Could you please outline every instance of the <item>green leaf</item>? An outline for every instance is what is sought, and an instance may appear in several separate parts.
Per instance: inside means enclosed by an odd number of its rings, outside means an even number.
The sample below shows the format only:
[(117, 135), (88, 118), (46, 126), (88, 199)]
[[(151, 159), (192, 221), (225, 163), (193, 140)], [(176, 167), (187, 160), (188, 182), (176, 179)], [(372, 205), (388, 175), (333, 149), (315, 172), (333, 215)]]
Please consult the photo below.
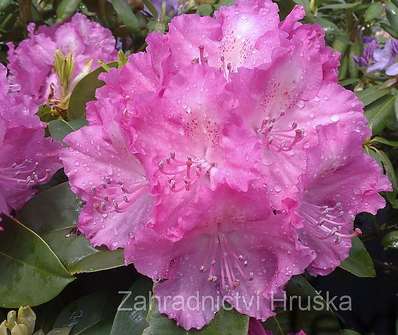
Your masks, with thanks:
[(396, 32), (398, 32), (398, 8), (392, 3), (388, 3), (386, 9), (387, 18), (389, 22), (392, 29)]
[(144, 307), (149, 306), (149, 301), (152, 290), (152, 282), (148, 280), (138, 279), (132, 286), (126, 294), (129, 294), (127, 301), (123, 297), (117, 313), (115, 317), (110, 335), (128, 334), (131, 335), (140, 335), (143, 333), (144, 329), (148, 327), (148, 323), (146, 320), (147, 311)]
[(208, 16), (212, 15), (213, 11), (214, 11), (213, 7), (209, 4), (201, 4), (203, 5), (199, 5), (197, 9), (197, 13), (201, 16)]
[[(105, 72), (105, 68), (102, 66), (87, 75), (79, 81), (73, 90), (70, 99), (67, 114), (69, 120), (81, 119), (85, 119), (85, 113), (86, 103), (95, 99), (95, 94), (96, 90), (104, 85), (104, 82), (98, 79), (99, 74)], [(107, 64), (107, 66), (112, 67), (117, 66), (117, 61), (113, 63)]]
[(110, 328), (106, 321), (116, 308), (112, 298), (111, 293), (103, 292), (95, 292), (95, 293), (82, 297), (68, 305), (60, 314), (55, 321), (54, 327), (60, 328), (67, 327), (72, 328), (70, 335), (99, 335), (100, 333), (94, 332), (100, 330), (106, 334), (104, 331)]
[(345, 330), (342, 330), (340, 334), (343, 335), (361, 335), (361, 334), (355, 331), (347, 329), (343, 329)]
[(388, 95), (378, 100), (370, 105), (366, 109), (365, 114), (368, 119), (370, 127), (372, 128), (373, 134), (378, 134), (386, 127), (387, 119), (394, 115), (395, 107), (394, 109), (395, 101), (395, 96)]
[(368, 22), (377, 19), (381, 18), (384, 12), (384, 8), (381, 2), (375, 2), (371, 4), (370, 4), (366, 11), (364, 15), (365, 21)]
[(312, 17), (308, 17), (308, 21), (316, 23), (318, 23), (323, 26), (323, 27), (327, 33), (335, 33), (339, 31), (339, 29), (337, 25), (331, 21), (322, 17), (316, 16), (310, 16)]
[(393, 148), (398, 148), (398, 141), (392, 140), (387, 139), (379, 136), (376, 136), (370, 140), (370, 143), (374, 143), (374, 142), (383, 144), (389, 146)]
[(13, 0), (0, 0), (0, 11), (3, 11), (4, 10), (13, 3)]
[(382, 244), (385, 249), (398, 249), (398, 231), (392, 231), (385, 235), (382, 241)]
[(398, 32), (394, 30), (394, 28), (389, 25), (382, 22), (381, 24), (380, 22), (381, 27), (393, 37), (396, 38), (398, 38)]
[(360, 80), (357, 78), (350, 78), (345, 80), (344, 80), (340, 82), (341, 85), (345, 87), (350, 86), (355, 84)]
[(62, 0), (60, 4), (58, 5), (56, 13), (57, 17), (57, 22), (61, 22), (65, 20), (74, 14), (76, 11), (81, 2), (81, 0)]
[(36, 306), (44, 303), (56, 297), (74, 278), (69, 274), (60, 261), (44, 240), (34, 232), (17, 221), (7, 218), (1, 222), (4, 229), (0, 234), (0, 298), (0, 307), (7, 308), (15, 308), (24, 305)]
[(112, 0), (111, 2), (117, 14), (123, 23), (128, 29), (131, 33), (136, 34), (140, 34), (141, 33), (140, 28), (140, 24), (138, 19), (134, 13), (131, 8), (125, 0)]
[(111, 330), (112, 324), (112, 322), (110, 321), (101, 321), (101, 322), (81, 333), (81, 335), (109, 335)]
[(352, 247), (350, 252), (350, 256), (339, 266), (343, 269), (358, 277), (375, 277), (376, 274), (373, 262), (362, 241), (358, 237), (352, 238)]
[(161, 314), (158, 310), (154, 299), (153, 299), (150, 306), (147, 319), (149, 324), (149, 327), (145, 329), (143, 335), (191, 335), (195, 334), (200, 335), (248, 335), (248, 329), (249, 317), (240, 314), (234, 310), (227, 311), (225, 310), (220, 310), (210, 324), (199, 330), (186, 331), (182, 328), (178, 327), (174, 321)]
[(323, 6), (318, 9), (320, 10), (324, 10), (328, 9), (335, 10), (341, 10), (352, 9), (360, 5), (362, 3), (360, 2), (356, 2), (354, 3), (350, 3), (332, 4)]
[(79, 129), (83, 126), (86, 125), (86, 121), (82, 119), (77, 119), (69, 121), (65, 121), (64, 119), (58, 119), (49, 122), (48, 127), (51, 137), (59, 141), (62, 141), (66, 135)]
[(366, 89), (362, 91), (356, 92), (357, 96), (359, 97), (365, 106), (367, 106), (385, 96), (390, 93), (390, 90), (386, 88), (387, 89), (381, 89), (381, 88), (377, 86), (373, 86)]
[(337, 332), (341, 329), (337, 316), (329, 309), (331, 308), (322, 297), (307, 280), (304, 276), (294, 276), (288, 283), (286, 287), (287, 298), (281, 303), (283, 307), (276, 316), (267, 320), (265, 327), (276, 335), (285, 335), (298, 332), (299, 330), (303, 330), (309, 335), (315, 327)]
[(75, 224), (80, 206), (80, 202), (71, 191), (67, 183), (63, 183), (40, 193), (28, 203), (18, 214), (18, 218), (41, 236), (51, 247), (72, 274), (90, 272), (94, 272), (124, 266), (122, 250), (111, 251), (95, 249), (89, 243), (82, 235), (77, 235), (74, 231), (76, 228)]
[(143, 0), (144, 5), (146, 6), (153, 17), (153, 18), (157, 19), (158, 17), (158, 13), (156, 7), (156, 5), (155, 7), (151, 0)]

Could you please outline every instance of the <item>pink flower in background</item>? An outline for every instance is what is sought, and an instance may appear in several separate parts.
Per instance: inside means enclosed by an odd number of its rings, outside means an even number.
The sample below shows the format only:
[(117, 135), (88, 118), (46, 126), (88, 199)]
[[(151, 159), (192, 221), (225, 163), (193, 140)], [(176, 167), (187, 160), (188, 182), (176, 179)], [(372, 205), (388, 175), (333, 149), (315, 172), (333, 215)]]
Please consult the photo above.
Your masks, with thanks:
[(237, 1), (234, 6), (221, 8), (213, 18), (185, 15), (173, 19), (168, 34), (150, 34), (147, 52), (131, 55), (125, 67), (111, 70), (100, 77), (106, 84), (96, 92), (96, 101), (88, 103), (87, 114), (89, 125), (65, 138), (69, 148), (64, 150), (62, 159), (73, 190), (85, 203), (79, 218), (79, 228), (93, 244), (125, 249), (125, 260), (156, 282), (155, 291), (160, 299), (159, 309), (187, 329), (201, 328), (213, 318), (221, 305), (211, 304), (200, 310), (175, 309), (167, 297), (210, 297), (214, 300), (225, 299), (240, 312), (263, 321), (273, 314), (270, 301), (273, 294), (280, 294), (290, 277), (308, 270), (314, 274), (328, 274), (348, 255), (352, 236), (359, 234), (352, 227), (353, 216), (362, 211), (375, 212), (385, 204), (378, 192), (389, 190), (390, 185), (379, 167), (361, 149), (369, 134), (361, 103), (352, 94), (337, 83), (338, 55), (325, 45), (323, 30), (319, 26), (298, 23), (305, 13), (297, 6), (284, 21), (280, 22), (275, 4), (270, 1)]
[(7, 83), (7, 72), (4, 66), (0, 65), (0, 71), (0, 191), (0, 213), (9, 214), (12, 209), (18, 209), (35, 194), (35, 187), (40, 184), (47, 182), (50, 178), (61, 166), (58, 157), (58, 146), (48, 139), (44, 138), (44, 130), (39, 119), (35, 114), (38, 106), (33, 103), (31, 98), (14, 92), (12, 86)]
[(60, 52), (65, 56), (71, 55), (73, 60), (73, 70), (69, 84), (69, 90), (86, 74), (99, 66), (99, 61), (108, 62), (115, 59), (116, 55), (114, 38), (109, 30), (96, 23), (89, 20), (85, 15), (75, 14), (68, 22), (50, 27), (42, 26), (37, 29), (34, 24), (29, 24), (29, 37), (16, 47), (9, 43), (9, 69), (14, 83), (20, 86), (21, 93), (32, 97), (37, 104), (46, 103), (49, 99), (62, 99), (62, 85), (54, 70), (56, 52)]

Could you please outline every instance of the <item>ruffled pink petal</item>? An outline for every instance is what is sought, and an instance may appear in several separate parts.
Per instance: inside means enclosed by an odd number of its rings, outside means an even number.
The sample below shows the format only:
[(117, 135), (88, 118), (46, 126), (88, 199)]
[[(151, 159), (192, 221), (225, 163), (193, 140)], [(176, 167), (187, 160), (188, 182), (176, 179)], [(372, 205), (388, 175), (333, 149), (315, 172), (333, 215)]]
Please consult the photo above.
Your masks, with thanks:
[[(234, 6), (226, 6), (222, 7), (216, 12), (215, 17), (220, 23), (222, 27), (222, 38), (220, 42), (220, 55), (224, 64), (219, 64), (226, 67), (229, 64), (234, 70), (240, 67), (252, 68), (259, 65), (270, 62), (273, 49), (278, 44), (279, 36), (277, 30), (279, 23), (278, 8), (276, 4), (268, 0), (264, 1), (256, 0), (241, 0), (235, 2)], [(260, 38), (263, 38), (262, 44), (272, 40), (269, 44), (269, 48), (261, 48), (262, 45), (257, 44)]]
[[(221, 73), (204, 64), (190, 65), (190, 67), (174, 76), (170, 81), (162, 96), (154, 95), (142, 109), (132, 124), (137, 133), (136, 149), (140, 153), (153, 185), (159, 185), (161, 189), (169, 189), (173, 192), (185, 192), (190, 190), (195, 183), (201, 183), (210, 184), (210, 188), (214, 188), (220, 183), (225, 183), (238, 189), (246, 190), (250, 181), (255, 179), (254, 162), (259, 159), (260, 153), (256, 140), (252, 141), (248, 133), (240, 129), (239, 119), (231, 112), (235, 105), (235, 98), (225, 91), (226, 80)], [(238, 144), (241, 148), (239, 155), (235, 150)], [(237, 159), (243, 155), (244, 161)]]
[[(157, 280), (155, 292), (161, 301), (169, 301), (159, 309), (174, 319), (186, 329), (202, 327), (214, 317), (214, 312), (220, 308), (216, 298), (222, 298), (240, 312), (264, 320), (273, 314), (271, 300), (273, 294), (278, 293), (292, 275), (300, 273), (306, 268), (313, 258), (309, 249), (299, 246), (293, 230), (287, 224), (286, 215), (274, 214), (264, 206), (266, 200), (263, 193), (252, 191), (245, 193), (236, 192), (227, 188), (209, 192), (196, 200), (195, 206), (185, 206), (185, 212), (179, 217), (170, 216), (168, 221), (159, 222), (139, 232), (126, 250), (126, 260), (135, 264), (137, 270)], [(210, 296), (207, 307), (196, 310), (187, 307), (179, 311), (172, 302), (172, 297), (181, 297), (185, 302), (192, 296), (198, 296), (200, 302)], [(157, 249), (148, 248), (149, 244), (154, 239)]]
[(294, 32), (294, 30), (301, 26), (302, 25), (298, 21), (303, 19), (305, 16), (305, 11), (304, 7), (300, 5), (296, 5), (293, 9), (288, 15), (280, 24), (280, 29), (284, 31), (290, 35)]
[(40, 128), (36, 129), (30, 129), (22, 127), (7, 128), (1, 143), (0, 158), (0, 192), (3, 196), (3, 210), (5, 202), (9, 210), (5, 211), (7, 213), (11, 209), (18, 209), (36, 193), (35, 186), (48, 182), (51, 177), (61, 166), (58, 157), (58, 152), (59, 146), (48, 139), (44, 139), (44, 130)]
[[(180, 66), (185, 66), (199, 61), (201, 54), (201, 50), (203, 50), (203, 55), (211, 66), (217, 66), (220, 61), (220, 57), (218, 49), (222, 34), (220, 24), (212, 17), (184, 14), (173, 18), (169, 26), (169, 31), (163, 41), (165, 45), (173, 52), (173, 61)], [(156, 48), (155, 44), (150, 37), (149, 46), (151, 51)]]
[(110, 250), (125, 246), (137, 227), (149, 221), (153, 204), (153, 200), (149, 193), (145, 173), (136, 157), (131, 153), (120, 129), (115, 124), (109, 123), (107, 128), (96, 126), (85, 127), (65, 138), (65, 142), (70, 146), (63, 151), (61, 157), (73, 191), (86, 203), (79, 217), (78, 227), (94, 245), (106, 245)]
[(331, 272), (348, 256), (351, 245), (351, 239), (353, 235), (353, 221), (356, 214), (366, 211), (376, 215), (377, 210), (385, 206), (385, 200), (377, 193), (391, 190), (390, 183), (376, 162), (363, 152), (361, 139), (368, 133), (368, 128), (361, 119), (355, 122), (340, 123), (318, 128), (319, 142), (318, 146), (309, 150), (307, 169), (302, 178), (303, 184), (303, 197), (297, 212), (303, 221), (304, 226), (300, 233), (300, 238), (305, 244), (316, 252), (317, 257), (309, 268), (310, 273), (325, 275)]
[(340, 54), (326, 45), (324, 31), (321, 26), (314, 24), (301, 24), (297, 21), (303, 18), (305, 13), (302, 6), (296, 6), (280, 26), (280, 29), (284, 31), (289, 35), (288, 39), (291, 41), (304, 41), (308, 48), (307, 50), (309, 54), (313, 54), (322, 63), (323, 75), (325, 80), (336, 82), (338, 81), (338, 70), (340, 63)]

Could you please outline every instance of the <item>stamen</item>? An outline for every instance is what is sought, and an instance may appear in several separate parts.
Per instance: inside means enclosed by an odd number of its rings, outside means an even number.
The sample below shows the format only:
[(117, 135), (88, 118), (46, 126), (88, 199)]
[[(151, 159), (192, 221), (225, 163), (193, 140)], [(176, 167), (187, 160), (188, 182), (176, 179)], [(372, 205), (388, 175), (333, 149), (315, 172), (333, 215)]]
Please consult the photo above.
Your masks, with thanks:
[[(93, 206), (96, 211), (101, 214), (106, 218), (108, 214), (113, 212), (120, 213), (124, 213), (130, 207), (131, 203), (135, 201), (142, 193), (145, 189), (146, 183), (143, 181), (139, 181), (133, 184), (129, 185), (129, 189), (121, 182), (115, 182), (110, 175), (103, 178), (104, 182), (101, 186), (103, 191), (100, 193), (96, 187), (92, 187), (92, 196), (96, 201)], [(104, 196), (104, 191), (106, 193)]]
[(304, 133), (302, 129), (297, 129), (298, 126), (296, 122), (294, 122), (286, 129), (275, 129), (275, 126), (278, 122), (281, 117), (286, 116), (283, 111), (278, 118), (267, 118), (262, 121), (261, 127), (257, 129), (257, 133), (264, 136), (266, 146), (272, 146), (274, 150), (281, 151), (289, 151), (299, 142), (303, 139)]
[(304, 201), (299, 210), (299, 215), (305, 220), (303, 221), (313, 227), (317, 232), (317, 238), (324, 240), (334, 237), (336, 243), (340, 243), (342, 239), (349, 239), (361, 235), (362, 231), (356, 227), (352, 233), (343, 233), (341, 231), (346, 224), (342, 219), (344, 212), (342, 209), (342, 204), (338, 203), (333, 207), (315, 205)]
[(42, 183), (48, 180), (50, 172), (50, 170), (46, 169), (38, 175), (39, 162), (30, 159), (26, 159), (19, 163), (15, 162), (9, 167), (4, 167), (0, 168), (0, 180), (11, 182), (14, 182), (18, 185), (14, 186), (18, 189), (24, 189), (29, 186)]
[(234, 251), (233, 246), (229, 243), (228, 238), (224, 233), (218, 232), (216, 236), (209, 239), (209, 244), (207, 250), (209, 250), (205, 258), (207, 260), (200, 266), (199, 271), (203, 273), (208, 272), (208, 281), (216, 283), (220, 277), (220, 283), (223, 288), (227, 290), (232, 290), (236, 289), (240, 286), (241, 280), (251, 281), (254, 277), (254, 273), (252, 272), (247, 273), (246, 268), (249, 263), (247, 259), (245, 259), (243, 255), (237, 255)]
[(168, 176), (167, 183), (171, 191), (175, 192), (179, 192), (183, 190), (187, 191), (191, 190), (193, 184), (199, 180), (201, 176), (210, 174), (210, 170), (215, 167), (215, 164), (209, 164), (207, 161), (190, 157), (189, 157), (184, 161), (176, 159), (176, 156), (174, 152), (171, 152), (169, 157), (160, 161), (158, 165), (160, 174)]

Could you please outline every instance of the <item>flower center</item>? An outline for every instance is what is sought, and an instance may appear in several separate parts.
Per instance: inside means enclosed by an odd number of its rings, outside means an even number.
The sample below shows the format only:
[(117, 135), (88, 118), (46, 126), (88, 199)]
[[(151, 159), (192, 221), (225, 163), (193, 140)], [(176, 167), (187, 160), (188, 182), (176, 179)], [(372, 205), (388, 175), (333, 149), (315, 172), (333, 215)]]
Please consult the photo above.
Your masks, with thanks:
[(290, 151), (294, 146), (296, 144), (302, 140), (304, 136), (304, 133), (302, 129), (298, 129), (298, 126), (296, 122), (293, 122), (285, 128), (280, 128), (276, 126), (281, 117), (282, 117), (286, 114), (282, 113), (279, 118), (267, 118), (262, 121), (261, 126), (257, 129), (257, 133), (264, 137), (265, 144), (275, 150), (280, 151)]
[(111, 212), (121, 213), (125, 212), (130, 206), (141, 194), (145, 190), (145, 186), (147, 185), (146, 181), (139, 181), (126, 187), (124, 183), (113, 179), (112, 176), (107, 176), (103, 178), (103, 184), (98, 187), (92, 187), (91, 192), (95, 200), (94, 205), (95, 210), (101, 214), (105, 219)]
[(209, 239), (207, 250), (209, 252), (206, 254), (204, 263), (200, 266), (199, 271), (208, 274), (208, 281), (211, 282), (216, 283), (226, 290), (232, 290), (237, 288), (241, 285), (241, 280), (252, 281), (254, 277), (254, 272), (247, 271), (248, 261), (243, 255), (238, 255), (234, 250), (234, 248), (229, 241), (225, 233), (219, 232), (214, 236)]
[(177, 160), (176, 155), (173, 151), (167, 158), (160, 161), (159, 164), (159, 170), (160, 174), (167, 176), (167, 182), (170, 189), (174, 192), (178, 192), (184, 190), (189, 191), (194, 183), (195, 183), (204, 175), (210, 176), (211, 169), (215, 168), (215, 163), (210, 163), (204, 159), (200, 159), (189, 157), (185, 160)]

